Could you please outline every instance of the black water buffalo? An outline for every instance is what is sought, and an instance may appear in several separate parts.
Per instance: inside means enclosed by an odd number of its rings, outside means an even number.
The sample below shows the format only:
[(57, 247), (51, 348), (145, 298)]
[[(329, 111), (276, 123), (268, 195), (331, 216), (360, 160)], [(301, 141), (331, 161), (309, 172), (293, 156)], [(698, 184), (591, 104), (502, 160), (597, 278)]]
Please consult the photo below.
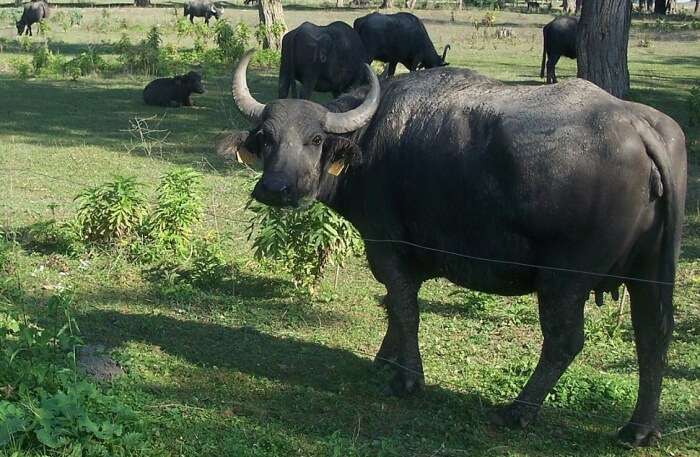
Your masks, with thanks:
[(326, 26), (318, 26), (309, 22), (305, 22), (298, 27), (285, 34), (282, 41), (282, 51), (279, 78), (279, 98), (286, 98), (291, 90), (293, 99), (297, 97), (295, 80), (302, 83), (301, 98), (308, 99), (313, 91), (330, 92), (335, 96), (347, 90), (363, 77), (364, 65), (368, 60), (363, 44), (356, 32), (344, 22), (334, 22)]
[(143, 98), (145, 103), (149, 105), (177, 107), (183, 106), (192, 106), (193, 104), (190, 97), (192, 93), (196, 93), (201, 94), (205, 92), (201, 79), (201, 75), (193, 70), (188, 73), (170, 78), (160, 78), (150, 82), (143, 90)]
[(39, 22), (43, 19), (48, 17), (49, 10), (47, 2), (42, 1), (34, 1), (24, 5), (23, 13), (20, 19), (16, 24), (18, 35), (27, 34), (31, 36), (33, 35), (32, 30), (32, 24)]
[(540, 78), (545, 78), (545, 61), (546, 63), (546, 82), (549, 84), (557, 82), (555, 71), (555, 67), (559, 59), (562, 55), (572, 59), (577, 59), (577, 41), (578, 19), (574, 17), (566, 16), (559, 16), (543, 27), (543, 49)]
[(204, 17), (204, 22), (208, 25), (211, 17), (216, 17), (217, 20), (221, 18), (222, 10), (208, 0), (193, 0), (185, 2), (184, 6), (184, 16), (189, 16), (190, 21), (193, 23), (193, 17)]
[(465, 69), (437, 68), (387, 80), (380, 89), (376, 76), (369, 70), (370, 84), (323, 106), (306, 100), (276, 100), (265, 105), (255, 100), (247, 89), (245, 73), (250, 54), (246, 54), (235, 69), (232, 90), (237, 107), (254, 124), (251, 131), (237, 133), (237, 149), (243, 157), (253, 155), (263, 160), (263, 173), (252, 194), (256, 200), (272, 206), (298, 206), (313, 200), (322, 201), (350, 221), (362, 233), (372, 274), (387, 288), (388, 329), (375, 361), (399, 364), (387, 391), (399, 395), (413, 392), (425, 382), (418, 342), (419, 311), (416, 297), (423, 281), (442, 276), (461, 286), (493, 294), (508, 295), (537, 294), (541, 327), (544, 338), (539, 364), (515, 401), (494, 413), (495, 423), (523, 427), (534, 419), (540, 404), (584, 345), (584, 305), (593, 290), (598, 297), (625, 284), (629, 292), (639, 365), (639, 387), (636, 407), (630, 421), (619, 432), (619, 438), (630, 445), (647, 445), (660, 436), (656, 419), (666, 353), (673, 327), (673, 286), (681, 233), (687, 177), (684, 133), (671, 118), (647, 106), (617, 99), (587, 81), (575, 79), (554, 86), (508, 86)]
[(375, 12), (355, 20), (353, 26), (359, 35), (371, 60), (379, 60), (389, 64), (385, 75), (392, 76), (395, 72), (397, 63), (402, 63), (409, 71), (414, 71), (419, 68), (433, 68), (447, 65), (445, 58), (450, 45), (445, 46), (442, 57), (438, 55), (432, 42), (422, 22), (414, 15), (409, 13), (381, 14)]

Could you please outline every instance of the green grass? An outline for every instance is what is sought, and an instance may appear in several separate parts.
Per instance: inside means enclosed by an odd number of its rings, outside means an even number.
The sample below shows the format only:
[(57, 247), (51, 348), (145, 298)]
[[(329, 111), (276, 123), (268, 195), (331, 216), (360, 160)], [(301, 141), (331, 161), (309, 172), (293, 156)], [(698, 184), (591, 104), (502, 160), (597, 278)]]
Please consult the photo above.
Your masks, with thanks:
[[(428, 385), (424, 392), (410, 399), (385, 398), (380, 392), (387, 373), (376, 373), (370, 363), (384, 333), (385, 321), (377, 302), (383, 291), (359, 258), (350, 263), (334, 288), (333, 273), (323, 282), (318, 298), (310, 299), (294, 292), (290, 279), (276, 269), (255, 263), (245, 235), (248, 172), (219, 162), (212, 148), (217, 133), (248, 127), (233, 106), (228, 90), (229, 74), (212, 73), (206, 78), (207, 94), (195, 97), (196, 108), (175, 110), (144, 107), (140, 97), (148, 76), (115, 74), (72, 81), (61, 78), (18, 80), (9, 62), (26, 56), (12, 38), (13, 30), (3, 22), (0, 36), (6, 39), (0, 59), (0, 226), (17, 230), (48, 218), (68, 219), (75, 211), (74, 196), (85, 186), (104, 182), (116, 174), (136, 176), (152, 188), (162, 174), (178, 165), (190, 165), (205, 174), (205, 229), (220, 233), (229, 257), (239, 269), (233, 292), (172, 291), (150, 282), (124, 256), (98, 252), (74, 259), (24, 242), (13, 248), (11, 267), (33, 303), (30, 311), (40, 315), (50, 286), (60, 283), (75, 289), (78, 321), (88, 341), (106, 344), (128, 372), (111, 388), (140, 415), (148, 430), (151, 447), (144, 455), (221, 456), (269, 455), (338, 456), (451, 456), (470, 455), (547, 456), (630, 455), (614, 443), (614, 430), (628, 418), (636, 395), (636, 364), (629, 319), (625, 312), (620, 330), (609, 337), (604, 326), (614, 320), (615, 303), (587, 309), (587, 344), (535, 424), (525, 432), (490, 427), (486, 418), (491, 407), (514, 397), (535, 364), (541, 339), (533, 297), (505, 298), (464, 292), (444, 281), (427, 282), (420, 295), (422, 314), (420, 341)], [(700, 32), (684, 30), (658, 33), (634, 27), (630, 41), (631, 98), (667, 112), (686, 128), (690, 157), (686, 229), (677, 290), (677, 325), (661, 407), (661, 423), (668, 432), (700, 423), (700, 130), (687, 127), (686, 99), (690, 88), (700, 80)], [(540, 84), (541, 30), (551, 15), (497, 12), (497, 26), (512, 27), (516, 38), (497, 41), (492, 30), (472, 26), (485, 12), (470, 10), (452, 15), (447, 11), (420, 11), (438, 48), (450, 42), (449, 62), (511, 83)], [(122, 29), (95, 30), (102, 11), (84, 9), (84, 27), (64, 33), (54, 26), (48, 36), (51, 47), (70, 57), (89, 44), (99, 44), (107, 55)], [(158, 116), (158, 129), (171, 131), (164, 148), (149, 156), (131, 148), (129, 119)], [(127, 21), (126, 33), (139, 40), (151, 24), (161, 23), (169, 31), (175, 15), (165, 9), (116, 9), (109, 14)], [(659, 447), (633, 452), (640, 456), (700, 456), (700, 429), (666, 436)], [(295, 26), (305, 19), (322, 24), (338, 18), (350, 22), (365, 11), (287, 11), (288, 25)], [(277, 89), (275, 72), (250, 73), (249, 84), (260, 100), (273, 100)], [(227, 10), (227, 17), (256, 25), (257, 13), (253, 10)], [(562, 80), (575, 74), (575, 62), (563, 59), (557, 69)], [(643, 37), (651, 40), (650, 48), (637, 45)], [(174, 32), (168, 32), (167, 42), (178, 43)]]

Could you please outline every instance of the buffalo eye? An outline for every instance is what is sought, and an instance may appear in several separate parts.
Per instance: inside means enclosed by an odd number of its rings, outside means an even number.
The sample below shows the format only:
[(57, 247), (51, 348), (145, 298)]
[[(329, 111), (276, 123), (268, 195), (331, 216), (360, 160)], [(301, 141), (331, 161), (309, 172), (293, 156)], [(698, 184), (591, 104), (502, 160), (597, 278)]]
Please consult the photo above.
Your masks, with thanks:
[(321, 135), (315, 135), (312, 139), (312, 144), (316, 146), (320, 146), (323, 141), (323, 137), (322, 139)]

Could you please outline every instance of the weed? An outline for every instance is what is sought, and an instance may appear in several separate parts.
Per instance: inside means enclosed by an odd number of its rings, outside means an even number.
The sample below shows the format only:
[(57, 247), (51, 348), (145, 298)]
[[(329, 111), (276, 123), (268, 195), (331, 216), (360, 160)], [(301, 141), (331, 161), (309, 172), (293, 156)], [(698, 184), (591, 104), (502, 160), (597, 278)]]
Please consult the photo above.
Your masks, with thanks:
[(259, 205), (252, 206), (253, 215), (248, 229), (249, 237), (255, 236), (253, 244), (256, 259), (270, 258), (281, 263), (287, 271), (291, 273), (296, 287), (304, 287), (313, 294), (328, 264), (342, 265), (348, 256), (361, 250), (362, 242), (359, 234), (351, 224), (329, 208), (320, 203), (316, 203), (307, 209), (290, 211)]
[(33, 64), (25, 58), (21, 57), (15, 57), (10, 60), (10, 64), (16, 73), (18, 78), (23, 79), (28, 79), (33, 76)]
[(25, 314), (16, 315), (0, 312), (0, 384), (3, 388), (3, 398), (0, 402), (0, 447), (10, 444), (15, 448), (28, 449), (44, 447), (72, 455), (123, 455), (127, 452), (143, 447), (143, 436), (138, 430), (138, 424), (133, 413), (122, 405), (116, 398), (106, 395), (95, 385), (81, 377), (78, 372), (77, 361), (78, 348), (83, 344), (78, 326), (72, 315), (72, 296), (67, 292), (62, 292), (49, 298), (45, 305), (44, 314), (49, 318), (44, 326)]
[(167, 173), (161, 178), (159, 186), (156, 190), (157, 196), (157, 204), (155, 209), (149, 217), (147, 225), (150, 235), (158, 244), (167, 245), (176, 252), (182, 253), (187, 249), (192, 236), (192, 227), (200, 221), (202, 214), (202, 175), (191, 169), (177, 169)]
[(118, 176), (114, 181), (86, 189), (75, 198), (79, 205), (76, 218), (82, 239), (92, 242), (105, 243), (125, 242), (137, 233), (141, 227), (146, 213), (146, 200), (140, 189), (141, 184), (131, 177), (124, 177)]

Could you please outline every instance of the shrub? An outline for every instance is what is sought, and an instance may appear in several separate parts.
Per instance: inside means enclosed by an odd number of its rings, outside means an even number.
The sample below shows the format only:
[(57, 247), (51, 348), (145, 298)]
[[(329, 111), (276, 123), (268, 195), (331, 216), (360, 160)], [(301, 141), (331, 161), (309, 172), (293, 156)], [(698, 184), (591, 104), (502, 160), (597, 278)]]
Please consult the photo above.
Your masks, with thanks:
[(215, 29), (215, 40), (218, 48), (222, 55), (224, 62), (231, 62), (239, 58), (245, 51), (250, 40), (251, 34), (250, 29), (247, 24), (240, 22), (233, 28), (226, 20), (221, 20), (217, 22)]
[(43, 311), (48, 318), (45, 326), (26, 315), (0, 314), (0, 384), (3, 388), (3, 395), (0, 401), (0, 448), (11, 443), (14, 449), (25, 450), (48, 448), (62, 455), (122, 455), (143, 447), (143, 438), (134, 414), (114, 398), (105, 394), (94, 384), (82, 378), (78, 370), (76, 358), (78, 350), (82, 343), (78, 326), (72, 316), (72, 298), (67, 292), (63, 292), (49, 298)]
[(76, 80), (81, 77), (91, 75), (102, 71), (106, 66), (104, 59), (100, 56), (94, 48), (91, 47), (84, 51), (83, 51), (74, 58), (65, 63), (64, 68), (64, 72), (74, 80)]
[(33, 76), (33, 66), (31, 62), (26, 59), (19, 57), (10, 59), (10, 64), (19, 78), (22, 79), (27, 79)]
[(114, 181), (84, 190), (75, 199), (79, 204), (76, 220), (82, 239), (93, 242), (104, 243), (124, 242), (134, 236), (141, 227), (146, 213), (146, 200), (140, 189), (141, 185), (133, 177), (116, 177)]
[(127, 35), (123, 34), (120, 40), (115, 46), (115, 50), (118, 54), (118, 60), (124, 66), (127, 71), (134, 73), (144, 73), (150, 75), (154, 75), (161, 74), (163, 69), (163, 61), (161, 49), (162, 41), (162, 34), (157, 26), (153, 26), (149, 31), (146, 37), (138, 45), (133, 45)]
[(262, 68), (275, 68), (279, 67), (281, 59), (281, 53), (279, 50), (267, 49), (263, 49), (256, 51), (251, 60), (251, 65)]
[(255, 236), (253, 244), (256, 259), (270, 258), (281, 263), (288, 272), (292, 274), (295, 286), (307, 288), (313, 294), (328, 264), (336, 264), (342, 266), (345, 260), (351, 253), (359, 251), (363, 245), (359, 234), (352, 225), (328, 207), (316, 202), (309, 209), (288, 211), (261, 205), (252, 206), (253, 215), (248, 229), (249, 237)]
[(186, 249), (191, 238), (193, 226), (200, 221), (202, 214), (202, 175), (191, 169), (179, 169), (167, 173), (163, 176), (157, 189), (157, 206), (149, 218), (148, 226), (151, 238), (157, 242), (166, 245), (180, 253)]
[(495, 25), (496, 19), (496, 14), (493, 12), (489, 11), (488, 13), (487, 11), (481, 21), (481, 25), (488, 27), (491, 27)]

